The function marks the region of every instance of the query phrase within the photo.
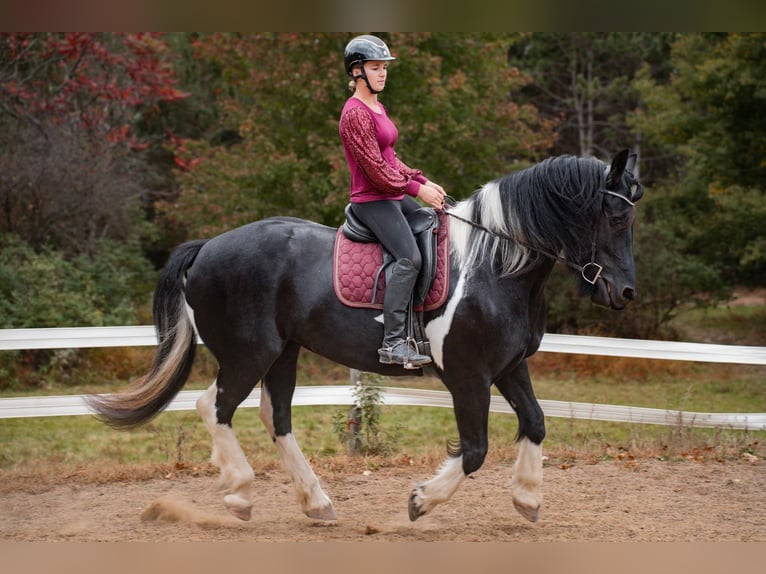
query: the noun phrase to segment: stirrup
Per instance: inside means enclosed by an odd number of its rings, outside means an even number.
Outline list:
[[[412,343],[407,340],[401,339],[389,347],[383,347],[378,350],[380,364],[396,364],[401,365],[406,369],[418,369],[425,365],[430,364],[432,361],[429,356],[419,354],[415,348],[413,348],[414,340]]]

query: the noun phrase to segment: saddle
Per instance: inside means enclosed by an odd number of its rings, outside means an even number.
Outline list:
[[[375,236],[353,213],[349,204],[345,210],[346,220],[336,233],[333,269],[333,282],[336,295],[341,302],[349,307],[382,309],[387,276],[390,272],[394,258],[384,249]],[[449,242],[448,215],[442,210],[438,211],[431,208],[420,208],[409,215],[407,219],[421,253],[422,265],[414,288],[409,315],[417,314],[415,330],[422,329],[422,312],[438,309],[446,302],[449,285]],[[420,342],[421,352],[428,352],[427,345]]]

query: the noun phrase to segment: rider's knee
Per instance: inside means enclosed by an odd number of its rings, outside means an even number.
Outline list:
[[[422,266],[422,258],[420,252],[418,251],[411,256],[410,259],[414,268],[419,272]]]

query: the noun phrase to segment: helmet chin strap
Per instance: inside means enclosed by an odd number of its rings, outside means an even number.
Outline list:
[[[360,75],[354,77],[355,80],[362,79],[366,82],[365,83],[369,90],[372,94],[376,94],[381,93],[381,92],[382,91],[373,89],[369,81],[363,68],[362,66],[362,70]]]

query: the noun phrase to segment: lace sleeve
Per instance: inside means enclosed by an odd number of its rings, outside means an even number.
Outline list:
[[[420,186],[412,184],[414,173],[418,170],[412,170],[397,160],[397,167],[392,167],[382,157],[375,133],[375,125],[368,112],[360,108],[353,108],[346,111],[341,118],[339,128],[340,135],[351,155],[371,182],[379,191],[393,195],[400,195],[404,193],[415,196]],[[404,172],[397,169],[399,165],[403,166]]]

